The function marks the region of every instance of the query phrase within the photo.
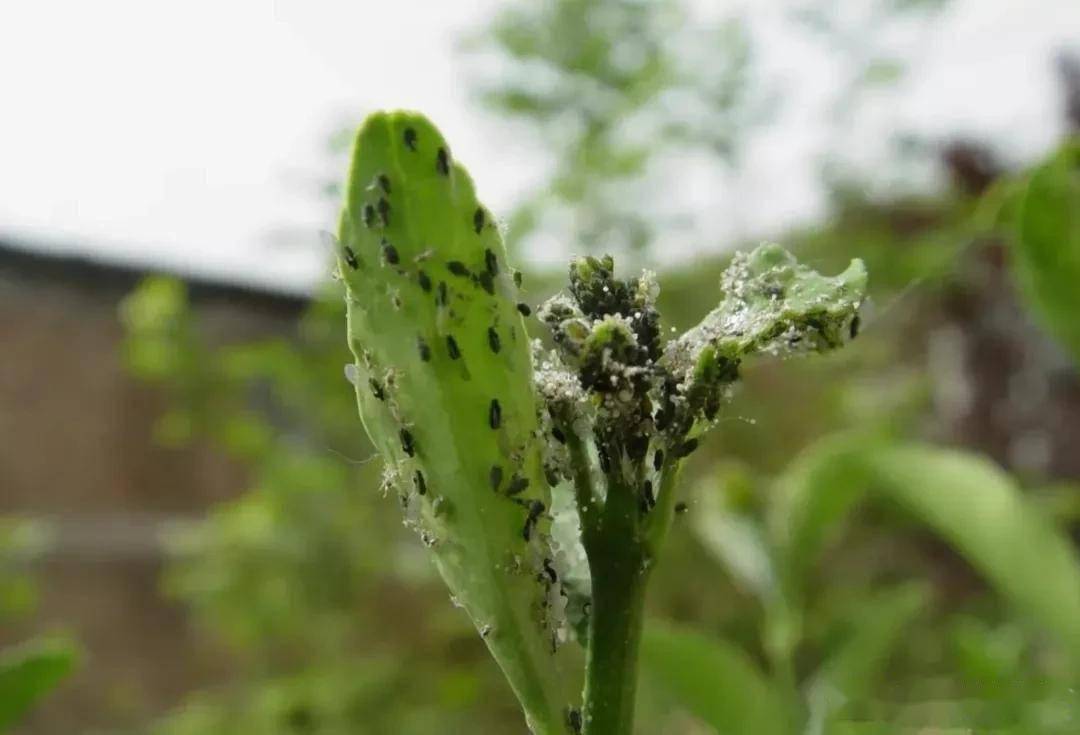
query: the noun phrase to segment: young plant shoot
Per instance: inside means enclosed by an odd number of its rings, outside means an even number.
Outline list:
[[[780,356],[835,349],[856,334],[867,274],[858,260],[837,277],[820,276],[774,244],[735,256],[719,287],[720,303],[698,326],[666,341],[655,304],[659,289],[652,273],[620,280],[610,257],[576,259],[570,264],[568,289],[532,311],[521,295],[521,276],[509,267],[495,218],[477,199],[472,182],[434,126],[421,115],[397,112],[372,114],[358,133],[338,232],[338,267],[346,288],[349,344],[356,361],[345,370],[355,388],[363,425],[385,461],[385,489],[398,496],[406,521],[430,550],[455,602],[469,615],[520,701],[533,734],[628,735],[632,732],[638,651],[646,586],[674,514],[681,510],[677,485],[680,466],[718,415],[746,359],[757,354]],[[560,648],[575,643],[585,647],[585,673],[574,672]],[[529,335],[542,327],[550,333],[551,351]]]

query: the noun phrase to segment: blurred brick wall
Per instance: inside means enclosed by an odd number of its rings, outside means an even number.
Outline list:
[[[221,675],[221,660],[199,660],[194,652],[207,657],[207,644],[196,645],[182,610],[159,595],[160,556],[157,541],[163,523],[198,516],[214,503],[237,495],[246,487],[243,470],[207,447],[173,450],[156,446],[150,436],[164,405],[161,394],[126,375],[119,351],[122,335],[117,306],[144,274],[135,269],[30,253],[0,244],[0,516],[16,514],[55,524],[56,545],[33,569],[42,599],[36,616],[16,630],[0,630],[0,645],[39,631],[69,630],[78,637],[88,656],[79,672],[19,732],[47,735],[124,727],[172,704],[196,684]],[[290,332],[304,302],[297,297],[204,283],[190,283],[190,296],[210,339],[221,342]]]

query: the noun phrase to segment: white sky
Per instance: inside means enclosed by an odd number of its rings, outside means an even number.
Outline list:
[[[500,3],[495,0],[367,0],[356,2],[241,0],[0,0],[0,235],[30,239],[44,248],[73,249],[109,259],[132,259],[176,269],[304,289],[325,271],[314,233],[333,222],[333,205],[318,196],[317,184],[342,164],[327,154],[327,134],[372,108],[420,108],[438,123],[478,182],[481,195],[496,212],[505,211],[533,181],[542,155],[475,107],[455,44],[462,31],[478,28]],[[1080,0],[956,0],[929,33],[897,40],[911,58],[911,72],[897,96],[871,100],[853,137],[857,160],[872,165],[884,137],[898,125],[933,136],[958,131],[990,137],[1018,160],[1039,154],[1060,134],[1060,101],[1050,61],[1053,50],[1080,43]],[[729,238],[770,232],[820,215],[822,202],[813,164],[830,136],[824,108],[842,73],[808,43],[786,35],[775,21],[781,3],[745,0],[762,42],[762,66],[781,83],[787,115],[751,142],[743,172],[698,188],[692,200],[715,212],[716,231]]]

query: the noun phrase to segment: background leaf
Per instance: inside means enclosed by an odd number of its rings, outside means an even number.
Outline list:
[[[920,583],[913,583],[882,592],[862,606],[852,618],[852,627],[848,636],[822,665],[812,679],[808,691],[812,721],[823,723],[846,703],[864,701],[871,695],[887,666],[890,656],[904,631],[926,605],[929,595],[927,585]]]
[[[1080,362],[1080,224],[1080,142],[1074,141],[1065,146],[1050,162],[1035,171],[1030,180],[1020,213],[1020,236],[1014,251],[1014,269],[1025,296],[1043,323]]]
[[[782,482],[784,493],[783,510],[775,526],[787,568],[804,569],[818,553],[845,512],[867,490],[894,501],[920,519],[956,548],[1002,596],[1065,643],[1074,661],[1080,663],[1080,565],[1067,538],[1025,500],[1009,477],[989,461],[967,453],[921,445],[878,446],[834,439],[802,456]]]
[[[721,639],[686,630],[651,623],[646,630],[642,644],[642,658],[646,671],[686,709],[716,729],[722,735],[752,733],[756,735],[778,735],[787,732],[787,716],[784,703],[754,663],[740,650]]]
[[[63,640],[47,640],[41,639],[10,647],[0,652],[0,732],[5,732],[41,698],[55,687],[74,668],[77,658],[75,649],[71,642]]]

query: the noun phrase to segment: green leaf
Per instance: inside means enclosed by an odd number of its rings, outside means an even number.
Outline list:
[[[696,493],[699,500],[692,516],[692,528],[701,543],[725,568],[738,585],[764,602],[774,599],[779,590],[773,564],[764,534],[758,523],[749,517],[725,507],[723,496],[711,488]]]
[[[929,596],[926,585],[914,583],[880,593],[861,607],[852,618],[852,626],[848,636],[826,660],[812,678],[808,690],[812,720],[823,724],[846,703],[865,701],[872,693],[887,665],[890,655],[900,639],[901,635],[925,606]]]
[[[789,580],[804,584],[803,573],[815,559],[844,514],[866,491],[899,504],[953,545],[1007,601],[1059,638],[1080,665],[1080,564],[1066,536],[1024,499],[1010,477],[990,462],[970,453],[921,445],[887,445],[833,438],[804,454],[780,483],[784,497],[774,529],[776,543],[784,549],[782,555]]]
[[[1072,354],[1080,365],[1080,228],[1080,142],[1073,142],[1062,149],[1052,160],[1035,171],[1030,180],[1020,211],[1019,238],[1014,249],[1014,270],[1022,290],[1033,310],[1043,324]]]
[[[774,545],[779,551],[781,572],[787,592],[798,599],[807,580],[809,570],[837,530],[839,522],[862,496],[866,485],[865,468],[858,462],[864,445],[849,435],[838,435],[821,440],[796,457],[776,482],[770,525]]]
[[[41,639],[28,642],[0,650],[0,733],[12,726],[35,704],[73,670],[77,657],[76,650],[70,641]]]
[[[728,388],[737,378],[741,361],[758,355],[782,356],[827,351],[838,348],[857,334],[859,326],[858,310],[865,296],[867,273],[861,260],[853,260],[847,269],[836,276],[824,276],[804,265],[778,244],[764,244],[749,253],[736,253],[722,277],[723,301],[694,327],[666,346],[662,362],[686,386],[685,395],[690,411],[703,411],[706,416],[714,415]]]
[[[562,731],[568,678],[560,674],[551,647],[565,631],[542,563],[553,556],[547,542],[550,495],[542,470],[529,341],[517,302],[522,300],[495,221],[478,200],[469,173],[453,158],[450,147],[430,121],[416,113],[373,113],[358,132],[339,231],[338,268],[346,287],[349,344],[356,361],[346,369],[353,383],[364,427],[386,463],[386,489],[396,491],[407,521],[432,552],[441,575],[486,642],[522,704],[534,734]]]
[[[788,732],[788,717],[783,700],[771,686],[757,666],[740,650],[721,640],[683,629],[650,623],[645,631],[641,650],[646,672],[687,710],[714,728],[722,735],[781,735]]]

